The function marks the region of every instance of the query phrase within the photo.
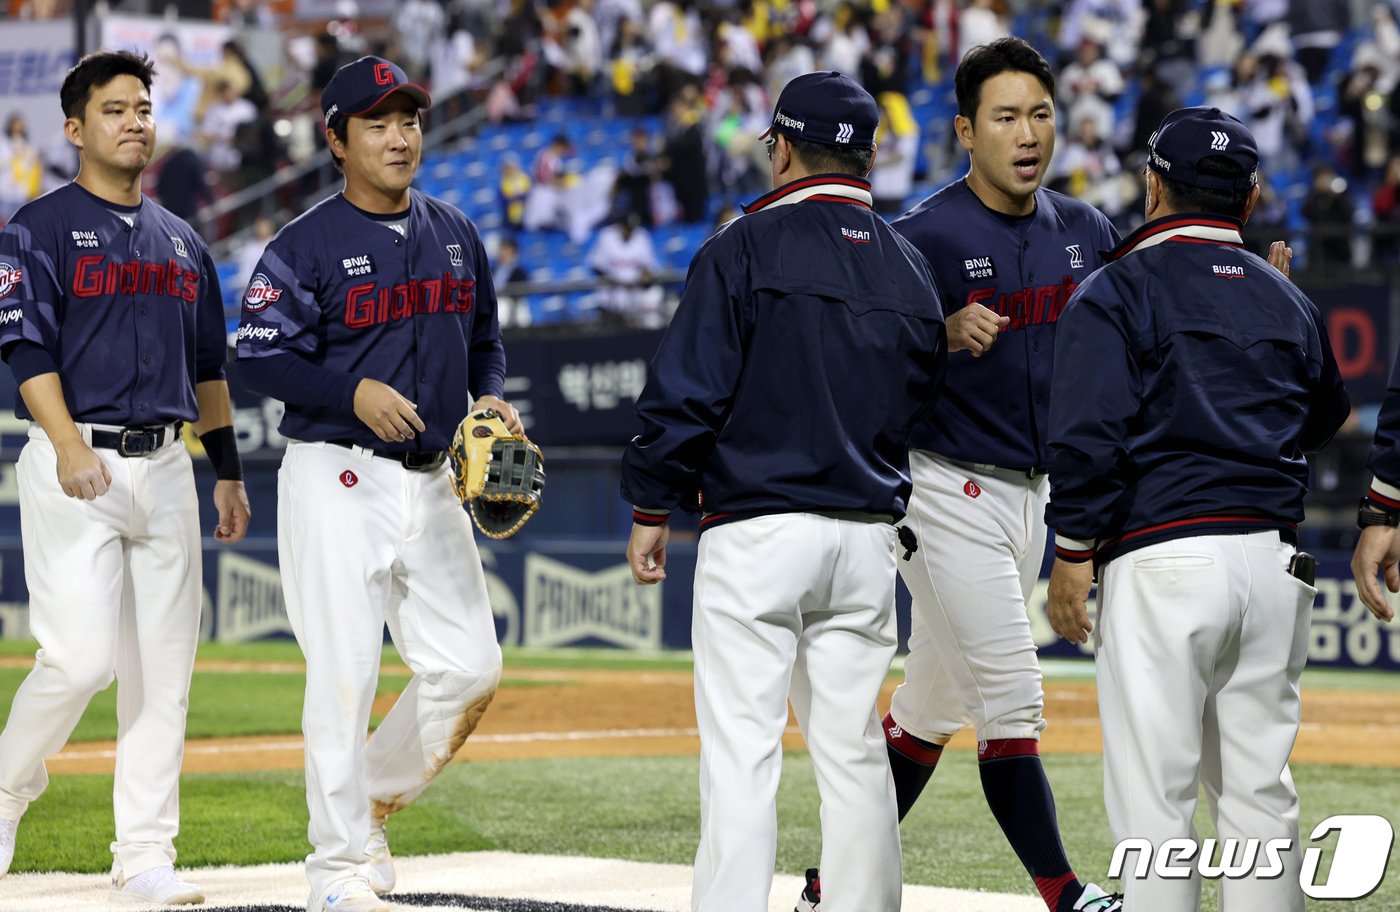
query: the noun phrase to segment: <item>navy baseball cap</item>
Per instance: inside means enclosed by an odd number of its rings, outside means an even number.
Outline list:
[[[1242,121],[1216,108],[1190,107],[1176,110],[1168,114],[1148,141],[1149,167],[1163,178],[1186,185],[1224,191],[1244,191],[1256,185],[1259,156],[1256,140]],[[1199,172],[1199,162],[1209,157],[1221,157],[1234,162],[1242,170],[1242,177],[1234,178]]]
[[[410,81],[402,68],[388,60],[375,56],[366,56],[339,68],[323,91],[321,102],[325,126],[328,130],[336,125],[341,118],[368,113],[395,92],[404,92],[421,108],[428,108],[431,104],[430,96],[424,88]]]
[[[847,145],[865,150],[874,145],[878,119],[878,107],[874,98],[854,80],[835,71],[803,74],[789,81],[779,96],[770,128],[760,138],[766,138],[775,131],[797,139],[831,145]]]

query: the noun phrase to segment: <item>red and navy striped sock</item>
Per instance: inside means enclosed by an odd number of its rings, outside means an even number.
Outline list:
[[[980,742],[979,747],[979,773],[988,805],[1021,862],[1033,879],[1050,912],[1070,912],[1081,891],[1080,884],[1066,857],[1059,833],[1053,795],[1038,753],[1038,741],[1031,739],[999,739]]]
[[[914,736],[903,730],[891,715],[887,714],[883,721],[891,770],[896,790],[899,817],[902,821],[916,801],[928,782],[941,756],[942,747]]]

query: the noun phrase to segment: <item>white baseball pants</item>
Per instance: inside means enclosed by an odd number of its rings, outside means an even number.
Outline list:
[[[451,488],[447,466],[416,472],[362,449],[295,441],[289,445],[279,473],[279,559],[289,619],[307,662],[303,724],[310,840],[314,849],[306,864],[314,909],[337,884],[357,874],[370,831],[371,807],[384,817],[412,801],[447,763],[476,726],[499,685],[501,661],[481,563],[469,519]],[[367,744],[366,734],[377,685],[385,623],[413,678]]]
[[[1199,784],[1203,782],[1220,839],[1289,839],[1295,850],[1283,854],[1286,873],[1273,879],[1222,879],[1221,912],[1301,912],[1298,800],[1287,764],[1300,724],[1299,678],[1306,661],[1311,610],[1316,590],[1285,572],[1294,549],[1273,530],[1249,534],[1184,538],[1142,548],[1108,562],[1101,575],[1098,622],[1094,635],[1105,761],[1105,804],[1114,839],[1145,838],[1156,848],[1168,839],[1196,837],[1192,824]],[[1192,912],[1199,908],[1200,877],[1163,879],[1150,866],[1146,879],[1124,876],[1125,907],[1133,912]]]
[[[0,744],[0,817],[17,820],[48,785],[43,759],[63,747],[93,696],[117,679],[118,730],[114,794],[114,872],[128,878],[174,861],[179,818],[178,785],[183,752],[188,692],[198,638],[202,588],[198,509],[191,460],[178,435],[149,456],[124,458],[111,449],[94,449],[112,476],[110,491],[91,502],[66,496],[57,481],[55,449],[36,424],[17,462],[25,572],[30,595],[30,627],[40,646],[34,668],[17,691]],[[79,425],[89,443],[92,426]]]
[[[701,831],[694,872],[692,908],[696,912],[766,912],[777,846],[776,798],[789,696],[810,750],[821,797],[823,912],[894,912],[900,907],[902,870],[895,794],[875,700],[895,652],[894,584],[895,530],[888,524],[835,519],[815,514],[778,514],[713,527],[701,536],[697,561],[692,630],[697,718],[701,739]]]
[[[1037,580],[1045,552],[1047,532],[1043,517],[1051,490],[1046,476],[1031,480],[1025,474],[1003,469],[973,469],[918,450],[910,452],[913,492],[904,522],[917,536],[918,549],[909,561],[898,560],[899,572],[912,596],[910,650],[905,662],[905,681],[894,691],[891,716],[906,731],[931,743],[944,744],[966,725],[974,724],[979,740],[1038,738],[1044,727],[1042,677],[1026,607]]]

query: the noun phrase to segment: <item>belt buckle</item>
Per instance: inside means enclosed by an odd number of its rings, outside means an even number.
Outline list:
[[[120,433],[117,450],[120,455],[125,458],[148,455],[156,449],[158,445],[157,430],[149,429],[143,429],[123,428]]]
[[[411,470],[422,470],[432,468],[441,462],[442,454],[439,450],[431,453],[404,453],[403,462],[405,468]]]

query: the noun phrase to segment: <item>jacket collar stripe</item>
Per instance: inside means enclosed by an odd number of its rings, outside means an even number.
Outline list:
[[[867,208],[874,208],[869,182],[862,179],[839,175],[818,175],[797,180],[775,189],[744,208],[745,213],[749,214],[776,206],[793,204],[820,196],[825,201],[837,201],[861,205]]]
[[[1220,217],[1188,216],[1171,216],[1146,224],[1133,233],[1108,254],[1108,260],[1116,260],[1131,252],[1152,247],[1170,240],[1190,241],[1243,247],[1241,232],[1242,224],[1236,220]]]

